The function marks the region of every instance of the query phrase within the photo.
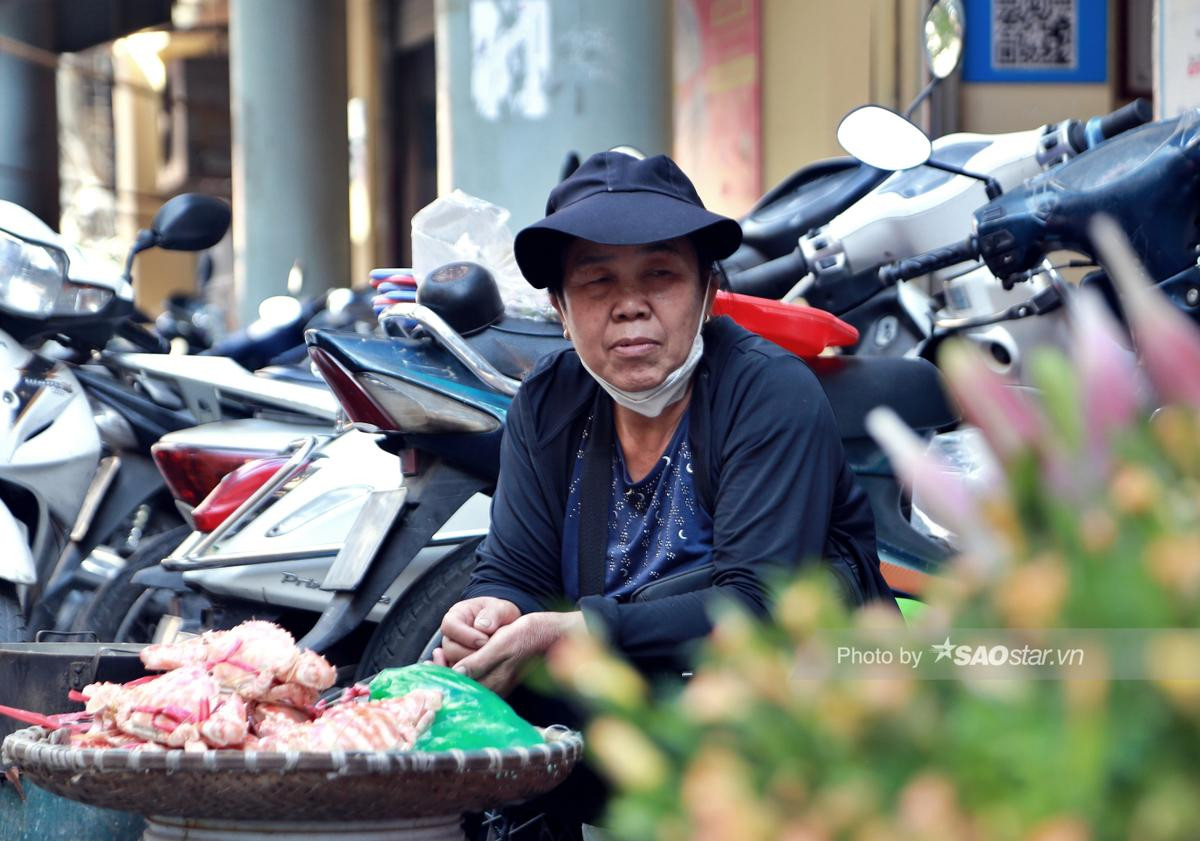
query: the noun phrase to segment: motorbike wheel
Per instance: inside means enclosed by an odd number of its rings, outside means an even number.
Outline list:
[[[157,563],[184,540],[190,532],[190,526],[180,525],[144,540],[135,552],[129,556],[124,567],[100,588],[89,603],[72,624],[72,631],[93,631],[99,641],[106,642],[116,641],[117,633],[126,617],[144,591],[144,587],[134,584],[131,580],[136,573]],[[145,640],[124,640],[129,641],[149,641]]]
[[[27,630],[15,585],[9,582],[0,582],[0,642],[24,642],[27,637]]]
[[[390,667],[408,665],[416,662],[439,627],[447,610],[458,601],[469,580],[475,565],[475,550],[481,539],[474,539],[461,544],[424,573],[401,594],[382,619],[364,651],[357,673],[358,680]]]

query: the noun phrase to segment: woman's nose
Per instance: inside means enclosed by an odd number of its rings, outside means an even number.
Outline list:
[[[636,284],[621,284],[617,290],[618,298],[613,309],[613,316],[618,322],[648,317],[650,311],[647,301],[641,289]]]

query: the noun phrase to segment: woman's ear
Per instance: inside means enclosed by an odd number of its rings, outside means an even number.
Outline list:
[[[565,311],[565,303],[559,292],[549,291],[548,296],[552,306],[558,314],[563,327],[563,334],[564,338],[570,339],[569,331]]]
[[[713,308],[715,304],[715,297],[720,288],[720,278],[716,269],[712,269],[709,274],[709,279],[705,293],[706,307],[704,315],[705,322],[711,317]]]

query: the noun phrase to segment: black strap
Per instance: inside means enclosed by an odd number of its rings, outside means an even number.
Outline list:
[[[694,472],[692,478],[697,497],[703,509],[711,514],[714,510],[714,502],[711,478],[709,474],[710,420],[709,371],[702,365],[693,379],[693,391],[689,408],[689,442],[691,446]]]
[[[580,598],[604,593],[612,467],[612,411],[610,399],[600,389],[593,407],[589,433],[583,457],[583,469],[580,486],[580,517],[578,531],[578,573]]]

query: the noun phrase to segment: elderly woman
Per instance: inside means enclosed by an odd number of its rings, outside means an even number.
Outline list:
[[[664,155],[643,160],[608,151],[592,157],[550,193],[546,218],[518,233],[516,259],[530,284],[548,290],[574,348],[546,357],[524,382],[509,412],[489,530],[471,583],[442,621],[443,642],[435,657],[505,694],[518,682],[525,662],[577,626],[600,631],[637,664],[660,665],[710,629],[708,605],[717,595],[732,597],[759,614],[769,606],[768,586],[777,573],[812,561],[829,564],[854,602],[891,595],[878,570],[870,505],[846,465],[831,409],[815,376],[800,359],[723,318],[709,318],[718,282],[712,263],[731,254],[741,242],[741,228],[732,220],[707,211],[686,175]]]

